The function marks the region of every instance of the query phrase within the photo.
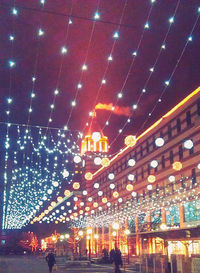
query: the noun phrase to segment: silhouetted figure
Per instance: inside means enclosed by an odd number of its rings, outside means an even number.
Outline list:
[[[49,270],[50,273],[51,273],[53,268],[54,264],[56,264],[56,262],[54,254],[51,252],[45,257],[47,258],[45,258],[48,264]]]
[[[110,261],[112,264],[114,260],[115,250],[114,249],[111,249],[110,254]]]
[[[113,257],[115,265],[115,273],[121,273],[120,266],[124,265],[123,264],[121,255],[121,251],[120,250],[116,248],[114,253],[114,257]]]
[[[107,249],[104,248],[102,251],[103,255],[103,260],[104,262],[108,262],[109,261],[108,256],[109,256],[108,253]]]

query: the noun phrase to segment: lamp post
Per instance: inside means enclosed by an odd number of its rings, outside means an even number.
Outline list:
[[[129,256],[129,239],[130,231],[131,230],[127,229],[126,228],[125,233],[127,237],[127,244],[128,256],[127,261],[129,265],[129,259],[130,261]]]
[[[116,236],[116,243],[115,247],[118,248],[118,247],[119,241],[118,243],[119,239],[119,232],[118,232],[120,227],[119,224],[120,223],[114,222],[112,226],[115,231],[113,232],[113,236]]]
[[[99,239],[99,235],[98,234],[94,234],[95,244],[95,248],[96,258],[97,256],[97,240]]]
[[[91,260],[91,241],[92,229],[90,228],[88,229],[87,230],[87,238],[89,241],[89,260]]]

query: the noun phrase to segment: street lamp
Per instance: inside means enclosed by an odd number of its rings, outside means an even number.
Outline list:
[[[87,229],[87,236],[88,234],[87,238],[89,241],[89,260],[91,260],[91,238],[92,232],[92,228],[88,228],[90,229]]]
[[[119,235],[118,231],[119,231],[120,226],[118,222],[114,222],[112,225],[113,229],[117,231],[115,231],[113,232],[113,236],[116,236],[116,239],[115,248],[118,248]]]
[[[129,237],[130,233],[131,233],[129,229],[127,229],[126,228],[125,233],[127,237],[127,244],[128,256],[128,260],[127,258],[128,262],[127,260],[128,264],[129,264]]]
[[[97,240],[99,239],[99,235],[98,234],[94,234],[95,244],[95,248],[96,258],[97,256]]]

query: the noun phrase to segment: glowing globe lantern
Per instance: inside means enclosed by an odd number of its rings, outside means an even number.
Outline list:
[[[129,159],[128,162],[128,166],[132,167],[135,166],[136,162],[135,159]]]
[[[60,202],[64,201],[63,200],[63,199],[60,195],[58,198],[57,196],[57,201]]]
[[[96,142],[100,141],[101,137],[101,133],[99,132],[93,132],[92,135],[92,139],[95,143]]]
[[[131,147],[135,146],[135,145],[137,141],[136,136],[130,135],[126,137],[124,143],[125,141],[125,145]]]
[[[119,194],[116,190],[114,193],[113,191],[113,196],[114,198],[118,198],[119,196]]]
[[[116,177],[115,176],[114,173],[109,173],[108,176],[109,179],[112,180]]]
[[[105,196],[103,199],[102,197],[102,202],[105,203],[107,203],[107,198]]]
[[[115,184],[113,183],[112,182],[109,186],[111,190],[112,189],[113,190],[115,188]]]
[[[148,178],[148,182],[150,183],[154,183],[156,181],[156,177],[153,175],[149,175]]]
[[[65,197],[69,197],[71,193],[70,190],[65,190],[64,193]]]
[[[172,166],[174,170],[179,171],[182,169],[182,163],[177,161],[178,162],[174,162]]]
[[[90,211],[90,207],[86,207],[85,209],[86,211]]]
[[[128,191],[132,191],[133,189],[133,185],[132,184],[128,184],[126,187],[127,192]]]
[[[153,188],[153,186],[151,185],[147,185],[147,189],[150,190],[154,189]]]
[[[80,183],[78,182],[74,182],[73,185],[73,189],[78,190],[80,187]]]
[[[155,143],[157,147],[162,147],[165,143],[164,139],[160,137],[158,138],[156,138]]]
[[[98,166],[99,165],[101,165],[101,158],[99,157],[95,157],[94,160],[94,164]]]
[[[110,160],[107,158],[103,158],[101,162],[101,165],[104,167],[108,167],[110,164]]]
[[[187,149],[192,149],[194,145],[192,140],[188,139],[190,140],[186,140],[184,143],[184,148]]]
[[[93,176],[94,175],[90,172],[87,172],[85,175],[85,179],[88,180],[92,180]]]
[[[133,181],[134,181],[135,177],[135,175],[133,174],[129,174],[128,176],[128,180]]]
[[[56,202],[54,200],[52,203],[51,201],[51,206],[54,207],[56,206]]]
[[[136,197],[137,196],[137,192],[134,191],[131,193],[132,197]]]
[[[49,206],[48,209],[50,211],[54,208],[51,206]]]
[[[175,176],[171,175],[168,177],[169,182],[175,182]]]
[[[112,227],[113,229],[118,230],[120,228],[119,223],[115,222],[112,224]]]
[[[153,160],[150,162],[150,166],[153,168],[157,168],[158,166],[158,161],[157,160]]]
[[[93,205],[93,207],[97,208],[98,207],[98,203],[96,202],[94,202]]]
[[[82,211],[81,209],[79,212],[80,215],[84,213],[83,209]]]
[[[74,157],[74,162],[77,163],[77,164],[81,162],[81,157],[77,155]]]
[[[65,169],[62,174],[63,174],[64,179],[65,178],[69,176],[69,172]]]

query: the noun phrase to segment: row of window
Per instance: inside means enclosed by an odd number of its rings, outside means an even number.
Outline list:
[[[146,144],[144,148],[142,144],[132,152],[128,155],[119,161],[114,164],[110,169],[109,167],[109,172],[112,172],[116,174],[120,173],[123,170],[127,168],[127,162],[130,158],[134,158],[137,161],[144,158],[146,155],[153,151],[157,148],[155,142],[156,137],[151,138],[146,140]],[[161,129],[160,137],[167,139],[168,141],[172,139],[173,134],[172,132],[176,130],[177,134],[180,134],[182,130],[182,125],[184,121],[181,122],[180,118],[176,118],[176,125],[177,126],[173,127],[170,125],[168,125],[167,132],[163,135],[164,127],[162,131]],[[185,120],[188,128],[192,125],[192,117],[196,115],[200,116],[200,100],[198,100],[197,105],[197,111],[192,114],[190,110],[186,112],[186,116]],[[183,154],[184,156],[182,144],[179,147],[179,161],[183,160]],[[106,182],[108,173],[105,172],[105,173],[101,175],[100,179],[102,182]],[[169,157],[171,165],[174,161],[174,152],[170,150],[170,155]],[[161,164],[162,168],[165,168],[165,164],[166,160],[164,154],[161,159]],[[189,150],[191,156],[194,152],[194,148],[193,148]],[[143,180],[144,176],[143,171],[141,171],[141,177]],[[150,170],[148,166],[148,174],[150,174]],[[137,173],[136,175],[136,179],[137,177]],[[157,171],[157,169],[154,170]]]

